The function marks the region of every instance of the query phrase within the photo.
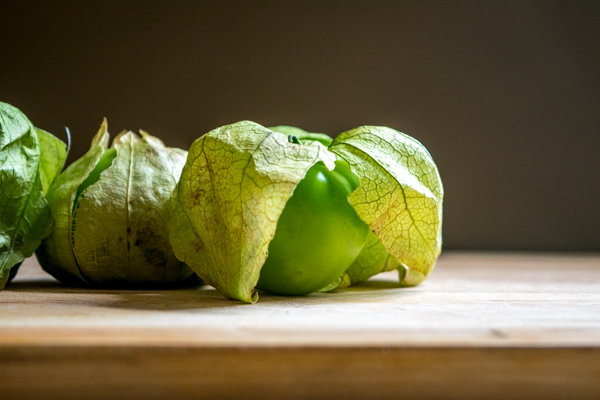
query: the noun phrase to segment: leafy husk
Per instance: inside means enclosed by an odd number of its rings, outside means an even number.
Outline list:
[[[66,155],[66,145],[49,133],[34,127],[21,111],[11,105],[0,102],[0,290],[4,288],[10,277],[10,270],[32,254],[40,244],[42,239],[50,234],[52,227],[52,217],[44,195],[57,174],[63,168]]]
[[[107,128],[106,118],[91,142],[91,146],[87,153],[67,167],[56,179],[54,183],[50,188],[47,196],[55,223],[53,233],[43,241],[36,254],[43,269],[61,281],[72,284],[79,284],[87,281],[80,270],[73,253],[71,231],[73,224],[73,208],[77,190],[96,165],[102,154],[108,147],[110,137]]]
[[[166,225],[168,215],[165,206],[179,177],[187,153],[182,150],[168,148],[158,139],[142,131],[141,137],[131,132],[124,131],[115,138],[111,149],[107,149],[109,138],[106,119],[93,140],[90,150],[62,173],[50,190],[49,197],[57,223],[54,231],[37,252],[43,268],[59,279],[69,283],[85,283],[98,286],[118,286],[123,287],[158,286],[180,282],[192,275],[192,271],[174,257],[170,247]],[[99,162],[106,164],[98,175],[97,166]]]
[[[443,188],[437,168],[431,156],[424,146],[412,137],[386,127],[363,126],[341,134],[329,145],[329,150],[348,162],[352,170],[360,179],[360,186],[347,198],[361,219],[368,224],[373,234],[368,236],[364,248],[353,265],[346,272],[352,284],[363,281],[380,272],[398,269],[402,285],[413,286],[424,280],[434,267],[442,246],[442,214]]]
[[[259,278],[260,270],[266,259],[269,245],[274,236],[279,217],[298,183],[315,163],[322,162],[330,169],[334,168],[335,156],[319,143],[303,146],[288,142],[287,135],[270,130],[250,121],[243,121],[221,127],[206,134],[194,142],[189,151],[188,159],[172,198],[172,218],[170,222],[170,238],[174,251],[178,258],[186,263],[206,282],[215,287],[227,297],[251,303],[259,298],[253,290]]]
[[[64,167],[67,155],[67,148],[64,142],[48,132],[39,128],[36,128],[36,132],[41,150],[41,154],[39,168],[43,192],[46,195],[52,183]]]

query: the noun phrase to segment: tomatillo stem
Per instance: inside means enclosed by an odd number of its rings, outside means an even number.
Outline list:
[[[298,138],[294,135],[288,135],[288,142],[296,144],[302,144]]]

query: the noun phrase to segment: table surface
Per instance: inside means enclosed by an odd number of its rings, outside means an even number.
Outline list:
[[[95,358],[90,368],[111,368],[131,361],[132,353],[138,359],[170,366],[168,358],[179,353],[176,363],[198,365],[199,358],[213,357],[213,366],[223,362],[222,368],[240,363],[260,369],[256,359],[274,357],[268,364],[297,377],[272,392],[275,396],[297,394],[300,398],[314,393],[297,385],[303,363],[313,363],[307,374],[316,374],[314,368],[336,369],[340,363],[357,366],[315,388],[323,395],[334,382],[347,385],[360,371],[360,360],[371,359],[370,372],[382,368],[390,373],[389,380],[384,382],[386,373],[379,371],[380,386],[368,386],[373,379],[363,382],[373,395],[399,394],[384,386],[401,383],[390,374],[394,368],[412,369],[412,380],[424,379],[432,369],[445,367],[437,382],[448,398],[470,398],[468,394],[489,396],[505,384],[521,379],[521,395],[550,397],[567,394],[593,398],[600,394],[600,254],[461,253],[448,252],[443,254],[430,278],[416,288],[399,288],[395,272],[382,274],[361,285],[335,293],[318,293],[302,297],[283,297],[261,294],[258,304],[248,305],[226,299],[208,286],[162,291],[91,290],[64,286],[45,274],[34,259],[27,259],[13,283],[0,293],[0,376],[36,374],[36,367],[46,362],[75,374],[74,365],[85,368],[81,357]],[[495,368],[488,373],[502,376],[482,385],[471,382],[470,392],[458,388],[459,375],[487,368]],[[202,381],[205,392],[233,396],[238,394],[227,379],[210,369],[212,386]],[[0,377],[0,397],[35,395],[37,385],[3,385]],[[61,377],[45,372],[36,375],[39,388]],[[248,378],[252,388],[270,375],[266,372]],[[79,390],[94,388],[94,380],[81,378]],[[431,388],[415,394],[436,399],[436,391]],[[549,379],[553,376],[561,383],[540,386],[539,379]],[[117,387],[132,384],[114,377],[107,380]],[[164,378],[161,384],[165,388],[174,383]],[[194,393],[180,388],[180,397]],[[191,390],[194,380],[189,378],[187,387]],[[320,361],[308,361],[307,357],[317,357]],[[411,366],[417,359],[419,367]]]

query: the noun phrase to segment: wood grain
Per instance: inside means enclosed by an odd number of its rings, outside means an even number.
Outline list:
[[[28,260],[13,283],[0,294],[0,398],[113,398],[117,395],[130,398],[196,398],[202,395],[208,398],[306,398],[394,398],[405,396],[420,398],[600,398],[600,255],[449,253],[443,255],[430,279],[417,288],[398,289],[394,273],[383,274],[356,288],[332,294],[316,294],[297,298],[263,295],[256,305],[246,305],[224,299],[209,287],[156,291],[94,290],[66,287],[44,274],[34,260]]]

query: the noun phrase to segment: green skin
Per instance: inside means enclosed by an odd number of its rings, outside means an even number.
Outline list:
[[[347,270],[362,250],[369,228],[358,216],[347,200],[348,195],[359,186],[359,181],[345,161],[336,161],[336,168],[331,172],[321,163],[315,164],[298,185],[281,214],[274,239],[270,243],[268,257],[261,270],[260,277],[256,288],[270,293],[282,295],[303,295],[320,290],[332,282]]]

